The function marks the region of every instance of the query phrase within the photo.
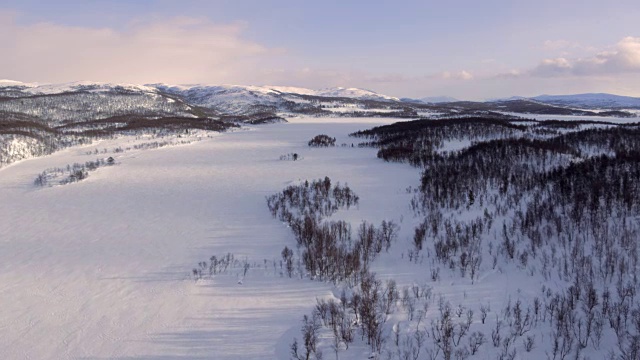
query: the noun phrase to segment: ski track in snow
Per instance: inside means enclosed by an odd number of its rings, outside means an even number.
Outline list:
[[[252,131],[235,131],[188,145],[116,154],[119,166],[100,168],[82,182],[49,188],[35,188],[32,184],[36,175],[45,169],[95,159],[96,155],[87,155],[87,150],[125,146],[128,138],[105,141],[89,146],[72,148],[44,157],[23,161],[0,171],[0,359],[275,359],[288,353],[287,346],[299,330],[301,316],[309,311],[318,297],[331,295],[331,286],[316,281],[282,278],[272,270],[251,270],[241,286],[237,282],[239,274],[222,275],[210,281],[195,282],[188,275],[197,262],[229,252],[258,263],[279,258],[282,247],[296,243],[289,229],[270,216],[264,197],[282,190],[288,182],[329,176],[333,181],[348,183],[361,198],[360,207],[335,215],[353,221],[355,226],[364,219],[376,223],[386,218],[400,223],[412,217],[406,188],[418,184],[419,171],[406,165],[386,163],[375,157],[376,149],[349,147],[358,140],[346,137],[350,132],[396,121],[392,119],[302,119],[290,123],[255,127]],[[325,149],[309,149],[306,141],[320,133],[327,133],[350,146]],[[281,154],[297,152],[303,159],[295,162],[278,160]]]

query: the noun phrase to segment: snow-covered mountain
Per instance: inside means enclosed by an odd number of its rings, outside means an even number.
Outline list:
[[[263,95],[277,96],[286,94],[312,96],[325,97],[336,97],[366,100],[391,101],[399,101],[398,98],[374,92],[370,90],[355,88],[350,88],[338,87],[316,90],[305,88],[281,86],[258,86],[236,85],[202,85],[200,84],[192,85],[149,84],[145,86],[156,88],[164,91],[179,92],[183,92],[216,93],[231,92],[239,94],[250,94],[258,96]]]
[[[18,81],[4,79],[0,81],[0,92],[10,92],[35,95],[47,95],[74,92],[101,92],[124,91],[146,93],[156,93],[160,91],[184,94],[198,98],[219,96],[241,101],[261,99],[268,102],[272,98],[287,95],[294,95],[353,99],[362,100],[389,101],[399,101],[398,98],[363,89],[338,87],[316,90],[298,87],[276,86],[215,85],[181,85],[155,84],[143,85],[123,83],[111,83],[83,81],[55,84],[26,83]]]
[[[381,94],[368,90],[356,88],[351,88],[335,87],[337,88],[332,88],[322,89],[317,91],[312,95],[323,97],[339,97],[356,99],[361,100],[389,101],[400,101],[398,98]]]
[[[250,86],[224,85],[183,85],[151,84],[151,86],[165,93],[181,97],[190,103],[199,106],[218,110],[222,112],[235,114],[246,113],[249,108],[256,106],[275,106],[280,102],[283,93],[277,90],[266,87]]]
[[[355,102],[367,102],[372,101],[400,105],[400,100],[394,97],[379,94],[369,90],[354,88],[331,88],[316,90],[296,87],[274,86],[215,85],[183,85],[151,84],[146,86],[155,88],[164,93],[180,97],[192,104],[230,114],[245,114],[263,111],[306,112],[327,108],[339,107],[347,103],[351,105]]]
[[[586,94],[563,95],[542,95],[530,98],[533,100],[549,104],[566,106],[605,109],[638,108],[640,108],[640,98],[603,93],[584,93]]]

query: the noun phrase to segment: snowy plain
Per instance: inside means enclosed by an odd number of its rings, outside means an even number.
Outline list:
[[[127,137],[67,149],[49,156],[22,161],[0,170],[0,344],[2,359],[269,359],[288,358],[288,348],[293,336],[297,336],[301,317],[313,307],[316,297],[331,295],[331,286],[316,281],[283,278],[273,270],[251,270],[240,286],[234,273],[195,283],[189,272],[198,262],[227,252],[257,262],[277,260],[283,246],[296,243],[288,229],[268,213],[264,198],[283,189],[288,183],[325,177],[348,184],[361,196],[360,206],[341,215],[353,219],[356,225],[363,219],[376,223],[385,218],[397,221],[410,212],[407,188],[418,183],[419,172],[406,165],[385,163],[375,157],[375,149],[351,147],[350,132],[394,121],[390,119],[298,119],[288,123],[263,126],[224,134],[186,145],[114,154],[118,166],[100,168],[83,181],[63,186],[36,188],[32,183],[37,174],[48,168],[92,160],[101,155],[88,154],[95,149],[111,149],[136,142]],[[327,133],[350,146],[310,150],[305,143],[317,133]],[[279,160],[279,155],[298,152],[302,159],[296,162]]]

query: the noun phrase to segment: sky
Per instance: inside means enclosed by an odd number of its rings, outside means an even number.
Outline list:
[[[57,83],[83,80],[120,83],[223,84],[295,86],[317,89],[337,86],[362,88],[393,96],[416,98],[445,95],[466,100],[481,100],[514,96],[600,92],[640,97],[640,3],[633,1],[514,0],[382,1],[220,0],[216,1],[184,0],[179,1],[151,0],[0,0],[0,78],[26,82]]]

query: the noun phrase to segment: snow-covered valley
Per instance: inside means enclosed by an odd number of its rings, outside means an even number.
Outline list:
[[[301,316],[313,306],[316,298],[329,294],[329,286],[319,282],[282,278],[270,267],[284,246],[294,241],[288,229],[269,215],[264,197],[280,190],[290,182],[327,176],[356,188],[363,198],[358,209],[349,210],[349,218],[377,221],[392,214],[397,222],[409,205],[408,195],[402,195],[405,188],[416,183],[418,174],[410,166],[386,163],[375,158],[375,150],[346,147],[308,149],[305,142],[318,132],[327,132],[346,143],[348,133],[378,124],[380,119],[309,121],[293,119],[293,123],[264,126],[226,134],[187,145],[127,152],[115,157],[120,166],[101,168],[81,182],[58,187],[34,188],[33,177],[46,168],[96,159],[87,153],[94,149],[124,147],[135,139],[126,137],[64,150],[49,156],[19,162],[0,171],[0,300],[0,347],[3,359],[99,359],[116,358],[139,359],[274,359],[288,352],[292,328],[297,332]],[[261,263],[267,258],[270,271],[251,270],[241,286],[235,273],[196,283],[190,276],[191,269],[198,261],[226,252]],[[295,162],[278,160],[280,155],[297,151],[303,159]]]
[[[222,133],[195,131],[162,135],[123,135],[61,150],[50,155],[19,161],[0,170],[0,350],[6,359],[276,359],[334,357],[338,359],[569,359],[634,358],[637,341],[635,279],[629,276],[637,267],[638,207],[631,202],[637,186],[624,179],[615,189],[628,189],[624,196],[595,194],[584,213],[579,202],[584,181],[574,181],[571,195],[555,180],[553,166],[579,171],[574,161],[627,175],[636,160],[636,125],[570,121],[551,122],[474,118],[415,121],[391,125],[400,119],[293,117],[286,123],[244,127]],[[328,212],[325,220],[346,221],[354,232],[347,244],[365,265],[338,281],[330,268],[307,271],[310,248],[302,246],[295,218],[280,222],[267,198],[286,189],[304,192],[327,176],[335,189],[346,184],[359,198],[357,205]],[[377,235],[386,220],[394,224],[388,248],[360,257],[365,221]],[[92,163],[102,163],[77,181],[33,184],[47,170]],[[322,141],[336,142],[334,147],[310,147],[320,133]],[[285,248],[293,249],[292,271],[286,270]],[[363,303],[373,293],[374,312],[365,312]],[[340,317],[340,335],[327,315]],[[536,181],[540,173],[548,177],[540,191]],[[321,218],[315,226],[314,238],[321,239]],[[369,282],[374,291],[363,286],[373,272],[378,280]],[[213,270],[225,257],[231,266]],[[417,163],[435,173],[424,177]],[[317,259],[339,258],[327,251]],[[314,341],[307,341],[304,333],[312,330]],[[295,357],[291,351],[294,339],[298,342]]]

